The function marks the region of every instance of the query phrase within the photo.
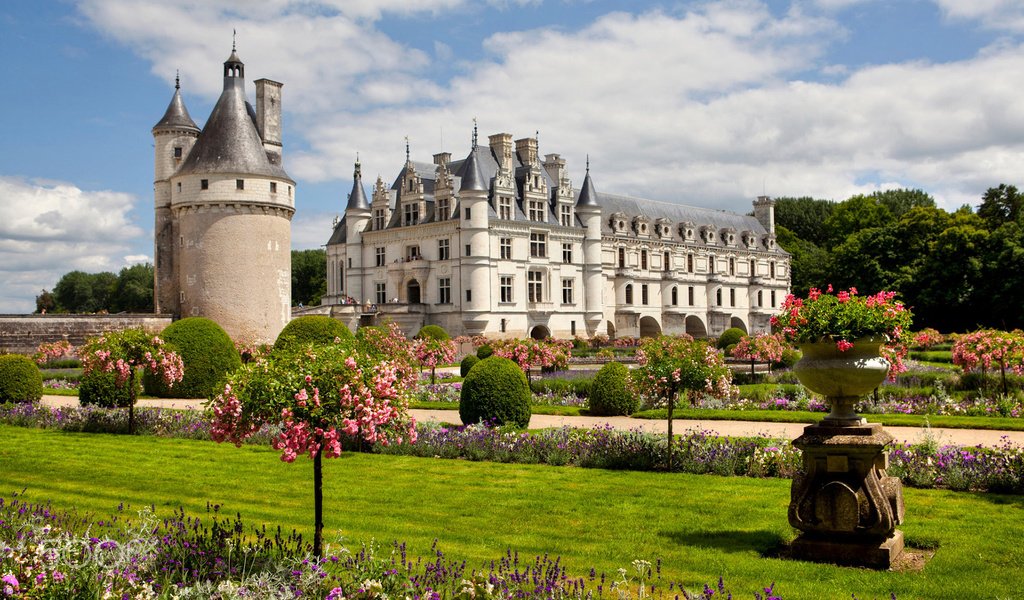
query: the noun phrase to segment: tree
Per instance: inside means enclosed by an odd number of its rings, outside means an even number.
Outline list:
[[[94,294],[94,288],[91,275],[78,270],[64,274],[54,288],[53,293],[59,310],[63,312],[95,312],[97,304]]]
[[[292,305],[300,305],[315,306],[320,304],[322,296],[326,294],[326,251],[322,249],[311,249],[307,250],[292,250],[291,254],[292,276]]]
[[[572,341],[568,340],[557,340],[549,338],[545,340],[519,339],[496,340],[490,343],[494,355],[507,358],[517,363],[524,372],[529,383],[533,365],[546,369],[566,368],[571,354]]]
[[[416,338],[413,342],[414,353],[421,367],[429,367],[431,375],[431,385],[436,384],[436,369],[438,365],[448,364],[454,361],[457,350],[456,342],[429,336]]]
[[[751,378],[755,378],[755,362],[768,362],[770,371],[771,364],[780,360],[788,345],[783,340],[779,334],[759,333],[753,336],[746,336],[737,343],[731,353],[733,357],[743,360],[751,360]]]
[[[984,315],[978,307],[985,303],[978,293],[983,269],[980,252],[987,246],[989,235],[987,231],[969,224],[959,224],[947,228],[932,242],[917,279],[909,284],[913,292],[907,296],[913,298],[914,309],[922,325],[936,328],[943,331],[964,331],[974,327],[993,315]]]
[[[45,289],[42,289],[40,294],[36,298],[36,313],[40,313],[53,312],[57,305],[54,295],[49,291]]]
[[[900,189],[873,192],[869,197],[888,209],[892,216],[898,218],[907,212],[915,208],[935,208],[935,201],[929,194],[919,189]]]
[[[794,294],[806,295],[811,288],[825,286],[832,278],[828,270],[829,252],[810,241],[802,239],[786,228],[781,226],[776,228],[778,245],[791,254],[790,264],[791,274],[791,287]]]
[[[959,336],[952,348],[953,362],[967,371],[980,368],[983,374],[994,366],[999,368],[1001,377],[1002,391],[1004,395],[1008,393],[1006,374],[1007,369],[1011,369],[1019,374],[1024,372],[1024,333],[1018,330],[1011,332],[987,329],[977,331]]]
[[[1005,223],[1012,222],[1020,222],[1024,216],[1024,197],[1014,185],[1001,184],[997,187],[988,189],[983,197],[977,213],[985,222],[990,231],[995,230]]]
[[[836,205],[834,201],[814,199],[810,197],[790,198],[776,198],[775,217],[777,227],[784,227],[793,233],[796,237],[820,247],[825,245],[829,238],[828,230],[824,225],[831,215]]]
[[[107,309],[111,312],[153,312],[154,282],[154,269],[151,264],[145,263],[122,268],[118,275],[116,284]]]
[[[876,198],[862,195],[857,195],[837,205],[826,221],[825,226],[828,232],[827,247],[832,248],[840,244],[853,234],[861,230],[869,228],[884,227],[893,220],[893,216],[889,209]]]
[[[282,353],[268,360],[244,365],[230,376],[223,392],[210,402],[213,415],[211,437],[218,442],[230,441],[240,446],[244,440],[266,425],[279,425],[281,429],[272,446],[281,452],[281,460],[291,463],[302,453],[313,459],[314,481],[314,532],[313,553],[318,559],[322,554],[323,514],[322,476],[322,459],[340,457],[343,439],[361,440],[371,443],[414,443],[416,439],[415,421],[407,413],[406,393],[412,382],[399,379],[400,373],[388,359],[382,360],[359,348],[355,340],[346,340],[339,344],[310,345],[291,353]]]
[[[183,362],[178,354],[166,348],[163,341],[157,336],[152,336],[141,329],[126,329],[119,332],[109,332],[97,338],[90,339],[79,351],[85,374],[99,371],[116,373],[116,386],[123,389],[126,385],[129,392],[129,434],[134,434],[134,406],[136,402],[138,370],[143,370],[162,377],[165,384],[171,386],[182,379],[184,373]]]
[[[723,355],[705,340],[696,340],[685,334],[677,337],[665,336],[644,339],[636,353],[638,366],[630,374],[630,390],[639,396],[645,405],[657,406],[666,405],[668,410],[668,470],[672,470],[673,444],[672,420],[676,399],[686,394],[692,395],[699,392],[709,394],[715,397],[727,397],[732,394],[731,372],[725,364]]]

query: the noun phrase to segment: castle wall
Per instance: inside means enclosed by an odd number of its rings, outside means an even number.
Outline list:
[[[94,315],[76,315],[48,314],[46,315],[0,315],[0,349],[15,353],[30,354],[35,352],[40,343],[66,340],[77,347],[85,343],[88,339],[109,331],[120,331],[126,329],[140,327],[150,333],[157,334],[173,321],[170,315],[138,314]]]

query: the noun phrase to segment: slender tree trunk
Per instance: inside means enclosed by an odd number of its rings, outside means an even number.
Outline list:
[[[673,456],[674,452],[673,443],[673,415],[675,399],[675,394],[674,393],[669,397],[668,404],[668,421],[667,425],[668,445],[667,470],[668,472],[672,472],[673,468]]]
[[[323,515],[322,468],[322,447],[317,450],[314,456],[313,462],[314,474],[314,521],[315,519],[313,546],[313,553],[315,557],[319,559],[322,555]]]
[[[1004,395],[1008,394],[1008,391],[1006,377],[1006,371],[1005,362],[1000,362],[1001,375],[1002,391]]]
[[[751,362],[751,381],[752,383],[756,381],[755,368],[755,361],[752,357]]]
[[[435,377],[436,366],[432,366],[431,369],[431,383],[432,385],[436,384],[436,375]]]
[[[128,422],[129,435],[134,435],[135,430],[134,425],[134,407],[136,403],[136,393],[135,378],[136,376],[134,367],[132,366],[128,380],[129,390],[129,424]]]

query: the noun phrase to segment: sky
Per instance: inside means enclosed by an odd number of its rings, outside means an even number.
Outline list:
[[[291,243],[296,250],[323,246],[352,186],[353,162],[360,157],[367,194],[378,174],[390,184],[404,163],[407,136],[413,159],[429,162],[433,154],[447,150],[456,160],[469,153],[474,118],[482,137],[499,132],[539,137],[540,154],[562,154],[576,187],[583,181],[587,156],[599,191],[746,213],[756,195],[809,196],[840,201],[856,194],[903,187],[923,189],[945,209],[977,204],[987,188],[1003,183],[1024,186],[1024,4],[1018,0],[743,0],[660,2],[575,0],[1,0],[0,5],[0,132],[0,313],[31,313],[35,296],[72,270],[117,272],[126,265],[153,260],[153,128],[173,95],[176,72],[191,116],[202,127],[222,88],[222,63],[230,54],[233,35],[246,66],[248,98],[254,103],[254,80],[266,77],[283,83],[284,166],[297,184]]]

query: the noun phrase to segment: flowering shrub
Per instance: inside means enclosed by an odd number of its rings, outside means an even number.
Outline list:
[[[547,370],[555,370],[566,369],[571,355],[572,342],[568,340],[558,340],[549,338],[545,340],[517,339],[497,340],[490,342],[494,355],[509,359],[517,363],[526,375],[528,381],[530,380],[531,368],[537,366]]]
[[[997,366],[1001,375],[1003,394],[1007,394],[1006,370],[1012,370],[1018,374],[1024,374],[1024,332],[1017,330],[1010,332],[995,330],[981,330],[958,336],[952,348],[953,362],[965,371],[979,369],[984,372]]]
[[[895,300],[895,292],[881,292],[865,297],[859,296],[856,287],[833,295],[831,284],[824,293],[813,287],[806,300],[789,295],[783,304],[781,314],[771,317],[772,327],[780,327],[786,339],[794,343],[818,342],[826,339],[834,341],[841,352],[850,349],[854,340],[865,337],[885,337],[889,345],[901,343],[904,332],[909,328],[912,318],[911,314],[900,301]]]
[[[319,557],[322,549],[322,506],[321,457],[334,458],[341,456],[343,436],[383,445],[416,441],[415,421],[406,414],[407,402],[405,393],[410,384],[399,380],[399,371],[390,361],[378,359],[358,347],[353,339],[345,343],[308,346],[290,353],[285,352],[268,361],[245,365],[230,375],[223,391],[209,404],[212,412],[211,437],[218,442],[230,441],[238,445],[268,423],[281,423],[281,431],[272,446],[281,452],[281,460],[291,462],[304,453],[314,460],[314,495],[315,509],[314,552]]]
[[[430,367],[431,384],[436,383],[436,367],[440,365],[449,364],[454,361],[457,349],[456,343],[449,339],[442,339],[437,337],[425,336],[413,340],[413,352],[418,363],[423,367]]]
[[[734,348],[731,355],[738,359],[772,363],[781,360],[783,351],[788,347],[778,334],[759,333],[752,336],[746,336],[739,341]]]
[[[395,322],[389,322],[385,325],[361,327],[357,332],[356,339],[363,351],[380,361],[388,360],[396,370],[396,381],[406,382],[411,386],[417,379],[416,360],[412,345]]]
[[[119,332],[111,332],[97,338],[90,339],[82,348],[80,353],[85,375],[96,371],[111,372],[115,373],[115,385],[120,388],[126,387],[129,391],[129,434],[134,433],[134,407],[137,397],[137,370],[142,370],[159,376],[169,388],[184,377],[184,369],[182,359],[177,353],[166,348],[162,339],[156,336],[152,336],[140,329],[126,329]]]
[[[945,341],[945,336],[935,329],[933,328],[926,328],[916,333],[913,337],[914,343],[919,347],[926,349]]]
[[[32,357],[38,365],[44,365],[51,362],[67,358],[74,358],[76,354],[75,348],[71,343],[66,340],[51,342],[44,342],[39,345],[36,354]]]

